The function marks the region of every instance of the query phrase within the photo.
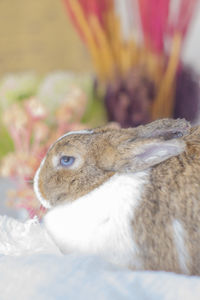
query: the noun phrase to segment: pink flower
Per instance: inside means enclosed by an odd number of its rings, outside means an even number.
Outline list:
[[[14,104],[11,106],[6,110],[5,111],[3,115],[3,121],[8,128],[13,128],[13,126],[16,130],[17,131],[22,131],[27,126],[28,122],[28,117],[24,110],[23,109],[19,104]]]
[[[36,121],[37,120],[41,120],[47,117],[47,111],[45,107],[35,98],[30,98],[30,99],[24,102],[24,106],[28,114],[32,119]]]
[[[0,175],[7,177],[11,177],[15,179],[17,184],[17,188],[9,193],[10,204],[16,207],[25,208],[29,214],[30,218],[36,215],[40,218],[44,215],[46,209],[42,208],[33,191],[32,182],[36,171],[42,159],[45,155],[49,146],[60,136],[66,132],[71,130],[84,128],[84,126],[79,123],[85,109],[86,103],[86,98],[84,93],[80,89],[75,89],[66,99],[58,110],[57,115],[53,117],[47,114],[47,110],[45,106],[40,103],[35,97],[27,100],[21,104],[15,104],[6,111],[3,120],[9,131],[13,139],[15,147],[15,151],[6,155],[1,162]],[[77,122],[70,123],[73,119]]]

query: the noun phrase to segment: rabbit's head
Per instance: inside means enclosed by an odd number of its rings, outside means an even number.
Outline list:
[[[179,120],[163,119],[151,123],[145,126],[140,126],[135,128],[123,129],[117,129],[107,126],[91,130],[69,132],[57,140],[50,148],[36,173],[34,180],[34,188],[38,198],[44,206],[48,208],[69,201],[73,201],[82,196],[90,192],[101,185],[116,173],[132,173],[142,171],[162,162],[163,161],[179,154],[184,151],[185,143],[180,137],[189,133],[190,129],[190,125],[184,120]]]

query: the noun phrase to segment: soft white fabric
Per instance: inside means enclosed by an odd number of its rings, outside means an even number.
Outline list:
[[[97,257],[93,256],[86,256],[74,254],[62,255],[47,234],[42,225],[35,220],[23,223],[14,219],[5,216],[0,218],[0,300],[36,300],[51,300],[55,299],[64,300],[81,300],[128,299],[132,300],[139,299],[164,299],[185,300],[200,299],[200,278],[178,275],[172,273],[160,272],[134,272],[129,270],[116,268]]]
[[[54,243],[50,238],[46,231],[36,218],[28,220],[24,223],[17,220],[13,218],[6,216],[0,216],[0,254],[9,255],[23,255],[37,253],[60,253],[57,247]]]

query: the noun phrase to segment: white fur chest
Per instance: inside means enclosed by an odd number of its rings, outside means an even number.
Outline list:
[[[125,267],[129,267],[142,268],[141,264],[137,258],[138,249],[134,241],[134,234],[132,230],[131,221],[134,217],[134,212],[136,208],[140,203],[142,190],[148,179],[147,171],[132,174],[115,175],[101,186],[88,194],[71,203],[68,203],[54,208],[48,212],[44,219],[45,225],[49,233],[64,253],[72,252],[80,252],[92,254],[97,254],[102,256],[112,263]]]

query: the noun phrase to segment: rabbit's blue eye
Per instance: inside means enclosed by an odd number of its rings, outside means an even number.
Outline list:
[[[66,167],[70,166],[74,163],[75,159],[74,157],[70,156],[62,156],[60,159],[60,165],[64,167]]]

